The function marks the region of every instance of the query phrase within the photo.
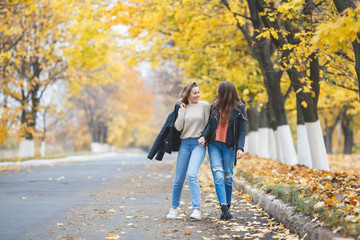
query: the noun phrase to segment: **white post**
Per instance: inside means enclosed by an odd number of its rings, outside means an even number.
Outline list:
[[[247,153],[249,152],[249,138],[247,134],[245,137],[244,152]]]
[[[19,144],[18,157],[21,158],[34,157],[35,153],[34,142],[33,138],[32,140],[27,140],[29,139],[22,138]]]
[[[312,162],[310,148],[309,144],[307,131],[305,125],[301,124],[298,124],[297,127],[297,148],[298,158],[299,164],[302,164],[310,168],[312,168]]]
[[[281,145],[281,152],[283,160],[281,162],[285,163],[289,165],[293,165],[297,164],[297,160],[295,148],[292,137],[289,125],[282,125],[277,128],[279,142]]]
[[[45,155],[46,145],[45,141],[42,141],[41,143],[40,154],[41,152],[41,157],[44,157]]]
[[[312,165],[313,168],[323,170],[330,170],[329,167],[326,150],[322,132],[321,125],[319,120],[315,121],[317,122],[305,122],[306,129],[307,131],[309,144],[311,153]]]
[[[277,143],[276,141],[275,134],[272,128],[269,128],[268,137],[268,142],[269,154],[269,158],[272,159],[276,159],[277,157]]]
[[[269,138],[268,136],[269,132],[269,128],[259,128],[258,133],[259,131],[259,137],[258,153],[259,157],[268,158],[270,157],[269,150],[269,141],[268,143]]]
[[[259,135],[258,131],[252,131],[248,133],[249,137],[249,147],[248,151],[249,149],[249,154],[252,155],[258,155],[258,147],[259,139]]]
[[[101,146],[100,143],[96,142],[92,142],[91,145],[91,152],[95,153],[99,153],[103,150],[101,150]]]

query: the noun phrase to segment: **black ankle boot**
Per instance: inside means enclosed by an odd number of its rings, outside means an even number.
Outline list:
[[[231,202],[230,202],[228,203],[227,204],[228,208],[230,211],[231,203]]]
[[[221,205],[221,208],[222,212],[220,218],[223,219],[227,220],[233,218],[233,217],[230,211],[229,210],[227,205]]]

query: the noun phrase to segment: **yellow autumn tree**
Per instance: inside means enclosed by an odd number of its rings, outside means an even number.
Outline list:
[[[123,37],[132,39],[131,43],[126,45],[125,56],[130,64],[134,65],[142,61],[150,61],[154,67],[167,61],[174,62],[184,74],[186,81],[194,80],[198,82],[202,91],[202,97],[209,101],[216,96],[216,83],[225,80],[235,82],[240,92],[248,93],[244,97],[247,101],[249,96],[252,96],[260,101],[266,101],[266,94],[259,75],[259,69],[251,56],[244,39],[234,24],[234,20],[224,7],[215,1],[204,2],[200,1],[188,1],[184,2],[172,1],[143,1],[136,0],[127,2],[117,1],[114,7],[108,11],[108,16],[112,25],[129,25],[128,36]],[[248,87],[251,82],[253,87]]]
[[[129,27],[125,37],[134,40],[127,46],[127,58],[130,64],[136,64],[141,61],[149,61],[155,65],[167,61],[171,61],[177,64],[188,80],[195,79],[200,83],[200,88],[206,90],[204,96],[208,100],[214,97],[217,83],[225,79],[235,82],[244,99],[250,102],[267,103],[266,91],[272,95],[269,101],[277,114],[281,112],[281,94],[294,97],[294,94],[289,95],[287,90],[295,89],[299,107],[298,111],[302,113],[310,133],[316,133],[317,137],[308,138],[320,143],[310,143],[314,167],[327,169],[326,153],[322,143],[321,129],[317,110],[322,102],[320,87],[326,81],[348,90],[357,89],[353,76],[346,74],[352,81],[344,81],[337,78],[349,69],[346,62],[323,51],[319,51],[314,41],[317,35],[316,30],[336,16],[335,7],[332,1],[307,1],[301,0],[280,2],[273,0],[249,1],[172,1],[150,1],[134,0],[126,2],[119,1],[106,13],[111,25],[123,24]],[[275,120],[279,127],[288,124],[284,113]],[[348,112],[354,111],[358,108],[349,97],[354,97],[354,93],[348,93],[346,100],[353,105]],[[269,46],[271,59],[264,55],[265,45]],[[283,72],[287,72],[288,76],[281,77],[288,82],[278,80]],[[347,24],[348,30],[356,34],[357,30]],[[274,65],[279,69],[273,70]],[[279,88],[277,81],[282,84]],[[316,128],[315,132],[309,128]],[[294,98],[290,104],[295,103]],[[345,56],[351,56],[349,52]],[[328,89],[324,87],[324,93]],[[273,89],[277,89],[274,95]]]
[[[78,87],[77,82],[90,81],[95,78],[79,78],[77,72],[91,72],[95,74],[97,69],[110,60],[110,52],[116,48],[116,42],[113,32],[106,24],[104,16],[106,6],[110,3],[103,1],[78,1],[62,0],[60,1],[12,1],[0,6],[1,11],[0,15],[2,23],[0,27],[1,39],[0,46],[1,78],[0,82],[2,95],[9,100],[7,105],[2,104],[1,114],[17,119],[20,123],[18,128],[19,136],[30,140],[36,137],[37,114],[42,107],[42,98],[56,81],[67,81],[74,83],[71,88],[75,89]],[[98,80],[92,84],[100,84],[102,80]],[[2,123],[6,120],[3,116]],[[30,148],[29,152],[34,152]]]
[[[128,146],[132,146],[149,147],[152,143],[154,136],[154,121],[155,123],[154,114],[154,97],[153,92],[148,89],[137,71],[131,68],[127,68],[116,83],[118,89],[115,93],[113,98],[111,98],[110,103],[116,113],[109,124],[109,143],[115,146],[121,147]]]

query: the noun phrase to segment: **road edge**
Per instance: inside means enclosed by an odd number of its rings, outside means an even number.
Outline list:
[[[129,155],[127,156],[139,155],[139,153],[128,153],[114,152],[111,152],[107,153],[100,153],[88,155],[82,155],[63,157],[51,159],[36,159],[23,161],[5,162],[0,162],[0,172],[3,172],[17,170],[28,167],[49,166],[51,166],[57,164],[64,164],[72,162],[89,161],[105,158],[112,157],[116,157],[120,155]]]
[[[312,222],[313,218],[307,215],[300,213],[296,211],[295,207],[281,200],[270,194],[266,194],[262,191],[251,186],[248,182],[241,180],[237,178],[233,178],[233,185],[237,190],[241,190],[245,194],[250,195],[253,202],[260,205],[267,213],[276,220],[284,224],[284,226],[292,232],[297,234],[301,237],[307,236],[305,239],[314,240],[356,240],[353,238],[344,238],[336,234],[335,234],[325,227],[321,226],[319,222]]]

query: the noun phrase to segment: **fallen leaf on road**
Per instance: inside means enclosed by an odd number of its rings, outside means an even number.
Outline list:
[[[225,234],[225,235],[220,236],[220,238],[226,239],[230,239],[231,237],[229,235]]]
[[[184,235],[191,235],[193,233],[191,232],[184,232]]]
[[[112,235],[106,234],[106,239],[120,239],[120,236],[118,235]]]

